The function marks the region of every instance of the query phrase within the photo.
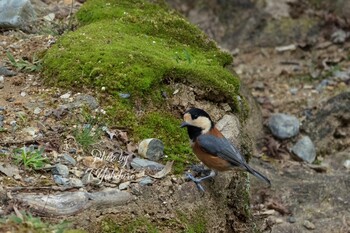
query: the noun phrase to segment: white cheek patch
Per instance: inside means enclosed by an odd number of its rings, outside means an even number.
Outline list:
[[[183,116],[185,122],[189,123],[192,122],[192,119],[190,114],[188,113],[184,114],[184,118]]]
[[[206,117],[199,117],[195,120],[194,121],[196,126],[201,128],[203,129],[202,132],[204,134],[208,132],[211,128],[211,121]]]

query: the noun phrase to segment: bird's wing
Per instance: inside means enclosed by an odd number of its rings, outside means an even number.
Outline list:
[[[197,139],[200,146],[203,150],[213,155],[220,157],[225,160],[229,162],[234,166],[242,167],[246,168],[246,162],[244,158],[242,156],[238,149],[225,138],[224,137],[220,138],[207,134],[202,134],[204,135],[200,135]]]

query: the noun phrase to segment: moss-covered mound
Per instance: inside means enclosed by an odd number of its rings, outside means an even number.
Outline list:
[[[183,161],[187,159],[186,155],[190,154],[186,132],[174,128],[181,121],[173,116],[166,109],[166,100],[162,98],[161,91],[171,91],[166,84],[173,81],[187,83],[220,95],[230,102],[234,102],[239,88],[239,81],[224,66],[232,62],[232,57],[228,54],[219,50],[213,41],[209,40],[198,28],[189,23],[175,12],[171,11],[163,4],[157,4],[141,0],[91,0],[86,2],[77,14],[77,18],[81,25],[78,30],[65,34],[57,42],[44,56],[44,76],[47,83],[57,85],[61,87],[89,88],[101,93],[101,89],[105,89],[104,99],[109,106],[107,112],[112,124],[129,128],[136,140],[146,137],[156,137],[164,140],[170,159],[175,159]],[[127,99],[122,99],[118,96],[122,93],[128,93],[131,97]],[[136,105],[142,114],[136,117],[134,110]]]

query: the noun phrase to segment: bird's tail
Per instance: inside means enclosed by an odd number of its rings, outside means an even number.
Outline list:
[[[252,168],[248,165],[246,165],[246,167],[247,171],[255,176],[260,179],[266,182],[266,184],[267,182],[270,187],[271,185],[271,184],[270,180],[259,172]]]

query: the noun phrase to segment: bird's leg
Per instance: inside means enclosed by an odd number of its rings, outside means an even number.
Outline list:
[[[204,177],[200,178],[195,178],[192,174],[188,173],[186,173],[186,176],[187,178],[192,180],[196,185],[198,189],[198,190],[203,192],[205,191],[203,187],[200,183],[204,180],[209,179],[207,178],[211,178],[215,176],[216,176],[216,172],[213,170],[211,170],[210,174]]]

